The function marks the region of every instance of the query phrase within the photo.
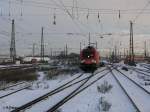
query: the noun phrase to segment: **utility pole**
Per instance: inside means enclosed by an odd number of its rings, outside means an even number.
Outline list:
[[[135,64],[134,57],[134,49],[133,36],[133,24],[131,20],[130,23],[130,43],[129,56],[129,63],[128,64],[132,66],[136,65]]]
[[[15,27],[14,18],[12,21],[12,25],[11,38],[10,51],[10,57],[12,60],[14,64],[15,62],[16,56],[16,52],[15,39]]]
[[[75,18],[74,11],[75,4],[75,0],[73,0],[72,12],[72,17]]]
[[[147,52],[146,41],[144,43],[144,56],[147,57]]]
[[[117,46],[115,44],[114,55],[114,60],[116,63],[117,59]]]
[[[64,46],[64,50],[63,54],[64,58],[66,55],[66,46]]]
[[[50,48],[50,53],[51,51],[50,55],[51,59],[53,55],[53,50],[54,49]]]
[[[95,43],[96,45],[96,50],[97,48],[97,40]]]
[[[78,19],[79,15],[78,10],[78,1],[77,0],[73,0],[72,13],[72,17]],[[75,11],[75,9],[76,9],[76,10]]]
[[[126,51],[124,47],[124,60],[126,57]]]
[[[43,32],[44,28],[42,26],[41,37],[41,60],[43,63],[44,59],[44,41]]]
[[[129,51],[127,49],[126,54],[127,52],[126,56],[128,57],[129,55]]]
[[[89,33],[89,46],[90,46],[91,40],[90,39],[91,39],[90,35],[90,31]]]
[[[81,41],[80,43],[80,53],[81,51]]]
[[[35,55],[35,43],[33,43],[32,54],[33,58]]]
[[[68,47],[66,43],[66,53],[65,53],[67,57],[68,53]]]

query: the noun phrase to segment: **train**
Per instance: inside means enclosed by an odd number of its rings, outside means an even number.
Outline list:
[[[96,48],[95,48],[92,46],[89,46],[85,47],[85,48],[81,50],[80,55],[80,68],[84,71],[90,71],[88,72],[92,71],[92,72],[96,70],[98,67],[100,63],[100,57],[99,53]]]

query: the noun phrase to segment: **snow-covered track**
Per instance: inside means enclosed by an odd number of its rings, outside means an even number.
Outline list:
[[[102,78],[107,75],[110,71],[107,72],[93,80],[94,81],[89,82],[92,78],[93,77],[97,75],[98,74],[100,73],[93,74],[86,80],[77,88],[68,95],[65,97],[60,101],[53,106],[48,110],[45,112],[54,112],[60,107],[70,100],[77,95],[89,87]]]
[[[114,69],[117,71],[128,79],[132,82],[137,86],[147,93],[148,94],[150,95],[150,92],[148,91],[143,87],[135,81],[134,80],[130,78],[119,70],[118,69]]]
[[[141,71],[143,72],[150,73],[150,70],[147,70],[136,68],[133,69]]]
[[[150,71],[150,65],[144,64],[140,64],[141,66],[145,68],[149,71]]]
[[[35,68],[35,65],[30,64],[28,65],[22,65],[16,66],[18,65],[12,65],[8,66],[0,67],[0,70],[11,70],[24,69],[31,68]]]
[[[0,95],[0,99],[4,98],[11,95],[21,91],[29,88],[30,87],[32,86],[30,85],[26,85],[28,86],[21,87],[21,88],[14,91],[1,96]]]
[[[10,111],[13,112],[18,112],[22,110],[24,110],[31,107],[32,106],[36,104],[41,101],[42,101],[47,98],[60,92],[61,92],[66,89],[73,86],[74,85],[78,84],[86,80],[90,77],[92,76],[89,76],[85,78],[80,79],[81,75],[82,77],[84,73],[81,73],[80,75],[67,82],[53,90],[35,99],[19,107],[14,110]],[[102,72],[106,70],[106,68],[100,71],[101,72]]]
[[[149,72],[150,74],[150,71],[149,70],[145,70],[134,67],[128,66],[127,68],[132,70],[136,72],[144,75],[150,77]],[[117,68],[116,66],[115,68]]]
[[[136,72],[144,75],[150,77],[150,75],[148,75],[150,72],[144,71],[140,69],[133,68],[132,70]],[[148,74],[147,75],[147,73],[148,73]]]
[[[3,90],[9,89],[16,86],[27,83],[24,81],[22,82],[21,82],[8,86],[1,88],[0,87],[0,91]]]
[[[137,112],[141,112],[138,107],[134,102],[130,96],[129,96],[127,92],[122,85],[115,75],[112,70],[110,70],[112,75],[116,81],[123,91],[130,101],[134,107],[137,111]]]
[[[139,110],[139,112],[150,112],[150,105],[149,107],[150,101],[150,92],[148,91],[133,80],[119,70],[115,68],[116,73],[120,73],[117,75],[115,75],[116,77],[119,81],[122,86],[126,91],[132,100]]]
[[[30,107],[35,104],[45,99],[46,99],[46,98],[58,93],[59,92],[64,90],[76,84],[85,80],[87,78],[85,78],[81,80],[77,81],[76,80],[80,78],[84,73],[81,73],[80,75],[76,77],[62,85],[55,89],[41,96],[36,99],[32,100],[32,101],[25,104],[12,111],[13,112],[18,112],[22,110],[26,110],[25,109]],[[74,82],[75,80],[76,82]],[[75,83],[72,83],[73,82]]]

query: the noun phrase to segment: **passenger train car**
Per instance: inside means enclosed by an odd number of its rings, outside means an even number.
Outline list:
[[[85,71],[95,71],[99,65],[100,61],[100,59],[99,52],[92,46],[87,46],[87,47],[82,50],[81,49],[80,56],[80,68]]]

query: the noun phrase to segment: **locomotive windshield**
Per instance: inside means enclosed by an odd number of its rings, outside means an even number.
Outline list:
[[[83,50],[83,57],[86,58],[93,58],[94,56],[94,51],[91,49],[87,49]]]

